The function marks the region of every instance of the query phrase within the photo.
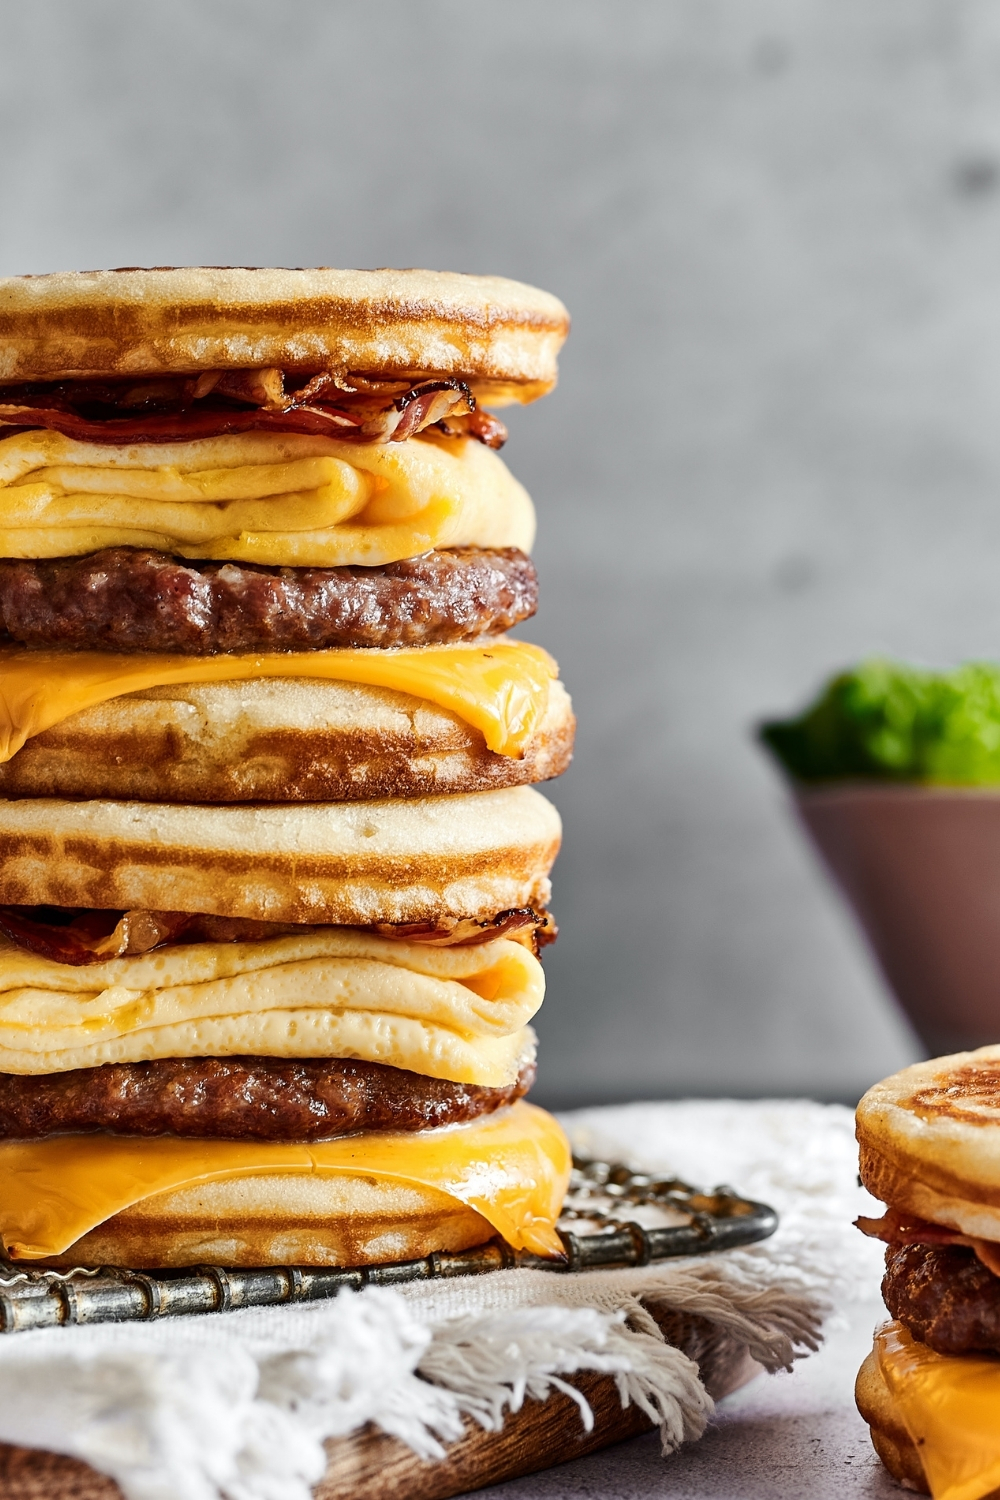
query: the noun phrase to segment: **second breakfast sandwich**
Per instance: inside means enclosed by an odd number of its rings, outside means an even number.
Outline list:
[[[498,456],[505,429],[485,407],[533,400],[552,386],[568,318],[556,298],[507,280],[432,273],[161,268],[0,280],[0,1234],[8,1257],[52,1265],[363,1264],[468,1248],[495,1235],[544,1255],[562,1250],[555,1228],[569,1169],[567,1142],[551,1117],[522,1100],[534,1076],[533,1016],[545,993],[538,949],[555,934],[546,903],[561,831],[557,812],[531,785],[564,770],[572,751],[573,713],[547,653],[503,634],[535,611],[532,502]]]
[[[882,1217],[857,1220],[864,1233],[887,1242],[882,1294],[893,1320],[876,1329],[874,1347],[859,1371],[855,1396],[877,1452],[890,1473],[908,1488],[930,1493],[938,1500],[983,1500],[998,1493],[1000,1477],[1000,1046],[990,1046],[914,1064],[871,1088],[859,1104],[857,1118],[861,1180],[887,1206]]]

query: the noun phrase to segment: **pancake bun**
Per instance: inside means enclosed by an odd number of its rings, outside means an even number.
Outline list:
[[[81,711],[31,739],[0,770],[0,797],[102,798],[192,803],[352,801],[475,792],[545,781],[564,772],[571,759],[575,722],[568,694],[560,682],[551,683],[546,713],[520,759],[488,750],[482,732],[449,710],[401,692],[366,685],[298,678],[164,686],[133,693]]]
[[[0,801],[0,904],[175,910],[288,922],[354,926],[433,921],[458,917],[485,919],[510,908],[546,906],[550,892],[548,875],[561,843],[561,823],[555,807],[529,786],[476,793],[355,803],[219,806],[102,800],[74,801],[44,798]]]
[[[859,1371],[855,1386],[855,1401],[861,1416],[869,1426],[872,1444],[881,1461],[893,1478],[907,1489],[927,1494],[929,1489],[917,1448],[904,1424],[881,1371],[875,1350],[866,1357]]]
[[[554,296],[506,278],[415,270],[208,268],[144,268],[0,278],[0,381],[9,382],[270,367],[308,372],[324,370],[375,377],[457,377],[468,381],[476,394],[494,406],[535,400],[556,384],[556,357],[570,326],[565,308]]]
[[[865,1187],[882,1202],[971,1236],[1000,1241],[1000,1046],[995,1045],[915,1064],[872,1087],[857,1109],[857,1136],[860,1147],[860,1171]]]
[[[421,1258],[435,1251],[457,1252],[488,1241],[496,1233],[486,1219],[451,1196],[428,1186],[363,1175],[327,1176],[273,1173],[207,1182],[159,1194],[121,1211],[76,1241],[65,1253],[36,1264],[71,1266],[179,1267],[206,1264],[234,1267],[275,1265],[352,1266]]]

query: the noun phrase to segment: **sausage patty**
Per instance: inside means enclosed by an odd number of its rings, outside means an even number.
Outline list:
[[[123,1063],[35,1076],[0,1074],[0,1138],[33,1139],[64,1132],[103,1132],[132,1136],[174,1135],[188,1137],[285,1141],[311,1141],[363,1130],[413,1131],[468,1121],[522,1097],[534,1082],[535,1063],[525,1063],[515,1084],[505,1088],[487,1088],[434,1079],[386,1065],[356,1060],[334,1059],[287,1060],[269,1057],[223,1057]]]
[[[972,1249],[965,1246],[917,1244],[892,1244],[886,1251],[886,1270],[881,1293],[890,1312],[919,1340],[940,1354],[955,1355],[977,1350],[1000,1351],[1000,1280],[979,1260]]]
[[[443,550],[379,567],[268,567],[239,563],[184,561],[154,550],[116,547],[78,558],[0,561],[0,621],[8,639],[30,646],[117,651],[152,651],[204,655],[224,652],[297,650],[342,647],[386,647],[443,643],[500,633],[535,613],[538,581],[531,560],[516,548]]]

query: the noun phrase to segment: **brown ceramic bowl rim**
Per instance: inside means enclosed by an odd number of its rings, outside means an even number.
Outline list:
[[[791,781],[791,793],[796,802],[870,801],[881,800],[935,802],[1000,801],[1000,783],[993,785],[964,785],[866,780],[860,778],[856,780],[843,779],[812,783]]]

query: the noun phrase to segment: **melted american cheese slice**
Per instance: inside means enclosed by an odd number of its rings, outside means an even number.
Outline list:
[[[385,650],[347,649],[202,657],[32,650],[19,647],[0,647],[0,762],[9,760],[29,738],[87,708],[129,693],[166,685],[271,678],[313,678],[357,683],[404,692],[451,711],[482,732],[489,750],[519,759],[546,711],[550,681],[557,675],[557,665],[544,649],[527,643],[499,640],[484,646],[462,644]]]
[[[437,548],[465,546],[516,547],[530,552],[535,526],[531,500],[497,455],[473,440],[423,436],[395,444],[365,445],[291,434],[248,433],[178,443],[111,445],[76,441],[54,432],[31,432],[0,439],[0,557],[36,558],[79,555],[119,545],[151,547],[193,559],[239,560],[270,565],[382,565]]]
[[[309,1145],[193,1140],[162,1136],[145,1140],[104,1135],[66,1135],[25,1142],[0,1142],[0,1236],[9,1255],[28,1260],[64,1253],[82,1236],[130,1206],[161,1193],[212,1180],[275,1173],[358,1175],[434,1188],[480,1213],[510,1245],[543,1254],[560,1254],[563,1248],[554,1228],[569,1179],[570,1151],[563,1132],[550,1114],[521,1101],[512,1107],[462,1126],[416,1132],[367,1132]]]
[[[512,1084],[532,1043],[527,1025],[545,997],[542,965],[524,945],[504,938],[477,945],[443,948],[382,938],[360,931],[335,927],[257,942],[176,944],[142,955],[77,967],[25,952],[9,942],[0,942],[0,1073],[45,1074],[111,1063],[198,1056],[354,1057],[452,1081],[495,1087]]]
[[[898,1412],[918,1451],[934,1500],[981,1500],[1000,1485],[1000,1359],[976,1355],[942,1356],[914,1339],[900,1323],[890,1323],[876,1333],[875,1344],[879,1367]]]

